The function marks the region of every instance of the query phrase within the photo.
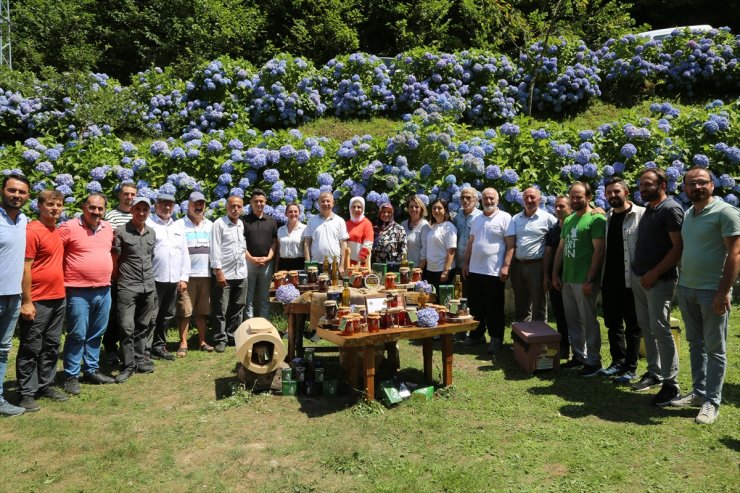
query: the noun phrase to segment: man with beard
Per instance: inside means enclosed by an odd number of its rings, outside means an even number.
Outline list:
[[[330,192],[322,192],[319,197],[320,214],[310,218],[304,231],[304,250],[306,260],[314,260],[320,262],[325,258],[332,259],[336,256],[339,260],[339,273],[343,275],[343,267],[346,244],[349,237],[345,221],[333,212],[334,201],[333,196]]]
[[[3,386],[9,353],[12,347],[12,341],[21,307],[22,297],[22,281],[24,269],[24,259],[26,244],[26,233],[27,217],[20,211],[29,198],[30,183],[26,177],[18,174],[10,174],[5,176],[2,183],[2,207],[0,207],[0,270],[3,274],[3,281],[0,285],[0,416],[15,416],[25,413],[25,408],[9,404],[3,397]]]
[[[540,209],[541,193],[537,188],[529,187],[523,192],[524,210],[513,217],[506,234],[507,250],[513,250],[513,259],[511,265],[510,277],[515,299],[515,321],[547,321],[547,296],[542,284],[543,274],[543,259],[545,248],[545,237],[548,231],[557,221],[555,217],[544,209]]]
[[[486,188],[482,194],[483,212],[474,219],[470,226],[470,237],[466,244],[463,267],[463,274],[468,278],[469,286],[470,306],[472,313],[479,322],[478,327],[469,334],[468,338],[477,341],[485,342],[486,329],[490,337],[488,352],[494,354],[501,348],[504,333],[505,321],[504,307],[505,297],[505,282],[501,277],[503,271],[509,267],[513,252],[508,250],[505,237],[511,221],[511,215],[498,209],[498,192],[492,188]]]
[[[681,256],[683,246],[681,231],[684,215],[683,210],[676,200],[666,195],[667,178],[664,171],[658,168],[645,168],[639,174],[639,193],[648,206],[639,224],[635,255],[632,262],[631,283],[639,325],[643,332],[648,366],[647,371],[631,388],[636,391],[645,391],[661,383],[661,390],[652,398],[652,403],[659,406],[665,406],[680,393],[677,381],[678,369],[678,355],[670,327],[671,302],[678,275],[676,266]]]
[[[42,190],[38,197],[39,220],[28,223],[26,234],[26,248],[23,281],[23,303],[21,307],[20,341],[16,363],[16,374],[18,382],[18,390],[22,397],[20,405],[28,411],[38,411],[40,407],[35,399],[41,397],[59,401],[67,401],[69,396],[53,388],[65,313],[65,296],[63,266],[64,249],[56,225],[63,210],[64,195],[56,190]]]
[[[121,183],[119,193],[119,203],[117,207],[108,211],[103,219],[110,223],[114,231],[121,226],[125,225],[131,218],[131,209],[133,201],[137,194],[137,186],[132,182],[129,181]],[[108,328],[103,337],[103,345],[105,349],[109,365],[117,365],[120,360],[118,353],[119,334],[117,300],[117,289],[114,281],[111,286],[111,307]]]
[[[601,338],[599,324],[596,313],[596,301],[599,289],[599,276],[604,255],[605,219],[601,214],[593,214],[589,203],[592,196],[590,184],[576,181],[569,189],[570,205],[574,213],[565,220],[555,259],[552,277],[552,283],[554,288],[562,291],[568,329],[573,355],[573,359],[561,367],[573,368],[583,365],[579,375],[589,377],[598,375],[602,369],[600,356]],[[562,281],[560,274],[562,266]]]
[[[712,197],[714,186],[711,175],[705,168],[693,167],[688,170],[684,177],[685,190],[693,204],[686,214],[681,231],[684,247],[681,259],[682,269],[678,284],[678,301],[685,325],[691,363],[693,391],[688,394],[671,401],[670,405],[680,407],[697,405],[702,407],[694,420],[699,424],[712,424],[718,416],[727,361],[727,338],[732,286],[740,272],[740,209]]]
[[[624,180],[619,177],[613,177],[605,183],[605,195],[611,207],[606,216],[607,220],[606,248],[602,273],[602,306],[605,324],[607,328],[612,362],[610,366],[603,370],[602,374],[609,377],[623,377],[616,383],[625,383],[634,379],[637,365],[641,332],[637,319],[631,285],[630,265],[635,253],[638,225],[645,211],[643,207],[632,203],[628,200],[629,190]]]
[[[108,200],[102,194],[92,193],[84,201],[81,217],[67,221],[58,228],[64,247],[64,278],[67,302],[67,334],[64,345],[64,354],[65,392],[76,396],[80,393],[79,374],[83,371],[83,381],[94,384],[110,384],[116,381],[112,378],[99,372],[99,359],[101,339],[107,327],[110,307],[110,287],[113,268],[112,253],[114,234],[110,224],[103,220]]]
[[[158,193],[155,204],[155,214],[147,219],[147,225],[154,230],[156,239],[155,243],[153,264],[157,301],[157,308],[151,322],[153,329],[150,334],[148,344],[150,351],[151,358],[173,361],[176,357],[166,349],[166,338],[169,324],[175,315],[175,304],[178,296],[186,290],[190,272],[190,263],[184,229],[182,224],[173,220],[172,215],[175,203],[175,197],[165,193]]]
[[[277,250],[277,223],[274,218],[264,213],[267,198],[265,192],[260,189],[254,189],[250,198],[251,211],[243,219],[247,251],[246,255],[248,268],[247,295],[245,314],[246,319],[257,317],[267,318],[269,314],[269,291],[273,270],[273,259]]]
[[[145,224],[152,208],[147,197],[135,197],[131,208],[132,218],[125,224],[117,228],[113,250],[115,262],[117,267],[118,313],[123,361],[121,371],[116,377],[116,383],[124,383],[135,373],[150,373],[155,370],[154,365],[145,352],[147,338],[152,317],[156,312],[156,291],[153,267],[153,259],[156,240],[154,230]]]

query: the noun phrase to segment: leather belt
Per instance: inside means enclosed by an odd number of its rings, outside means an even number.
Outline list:
[[[542,258],[534,259],[523,260],[514,258],[516,261],[522,264],[533,264],[539,262],[540,262],[543,260]]]

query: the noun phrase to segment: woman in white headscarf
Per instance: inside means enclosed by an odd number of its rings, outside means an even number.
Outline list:
[[[361,197],[357,196],[352,198],[349,203],[350,217],[346,222],[349,238],[347,244],[350,254],[350,265],[363,264],[369,263],[370,254],[372,250],[374,237],[373,226],[370,220],[364,215],[365,209],[365,200]]]

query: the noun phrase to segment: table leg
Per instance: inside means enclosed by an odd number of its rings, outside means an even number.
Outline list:
[[[295,353],[294,357],[304,358],[304,333],[306,316],[302,314],[292,314],[294,321],[295,343],[294,341],[295,349]]]
[[[367,401],[374,401],[375,381],[375,351],[374,346],[370,345],[363,348],[363,370],[365,391]]]
[[[433,363],[432,359],[433,353],[433,338],[424,338],[422,341],[424,373],[424,376],[427,383],[432,383],[433,369]]]
[[[359,388],[358,376],[357,359],[358,355],[356,349],[352,348],[345,349],[340,347],[340,352],[344,354],[345,368],[347,373],[346,378],[351,389],[355,390]]]
[[[286,357],[286,361],[290,362],[295,358],[295,354],[296,326],[295,319],[296,315],[292,313],[288,308],[287,311],[287,321],[288,343],[288,347]]]
[[[441,336],[443,365],[443,386],[448,386],[452,385],[452,374],[453,352],[453,339],[451,334],[445,334]]]

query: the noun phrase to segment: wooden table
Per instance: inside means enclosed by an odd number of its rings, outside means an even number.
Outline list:
[[[288,303],[284,305],[284,312],[287,318],[288,346],[286,357],[288,363],[296,357],[304,357],[304,347],[303,342],[305,325],[309,316],[310,318],[311,303]],[[308,346],[313,348],[315,352],[335,352],[339,349],[335,347],[330,347]]]
[[[375,345],[397,341],[401,339],[422,339],[423,347],[424,374],[427,382],[432,382],[432,371],[433,337],[441,335],[443,368],[443,386],[450,386],[452,382],[453,344],[453,334],[470,331],[476,328],[479,322],[473,320],[472,322],[439,325],[433,328],[405,327],[392,328],[373,333],[365,333],[348,336],[343,336],[337,331],[317,328],[317,334],[322,338],[336,344],[339,348],[340,354],[344,353],[350,385],[357,389],[357,354],[362,351],[363,357],[363,369],[364,387],[366,399],[370,401],[374,400],[375,386]]]

